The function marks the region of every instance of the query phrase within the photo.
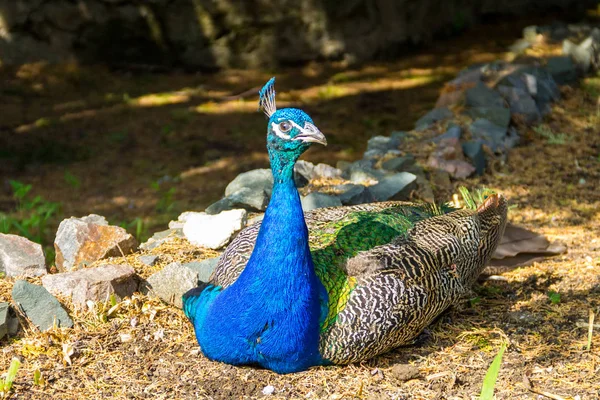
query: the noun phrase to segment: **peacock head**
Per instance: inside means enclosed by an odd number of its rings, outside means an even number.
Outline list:
[[[267,137],[267,146],[270,152],[276,152],[280,154],[285,154],[289,158],[294,161],[314,143],[318,143],[326,146],[327,142],[325,137],[321,131],[315,126],[312,119],[303,111],[299,109],[293,108],[276,109],[274,84],[275,78],[271,78],[260,91],[259,108],[269,117]]]

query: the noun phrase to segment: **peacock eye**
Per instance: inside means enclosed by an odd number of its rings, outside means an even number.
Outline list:
[[[279,124],[279,127],[282,132],[287,132],[291,130],[292,128],[292,127],[291,123],[287,121],[284,121]]]

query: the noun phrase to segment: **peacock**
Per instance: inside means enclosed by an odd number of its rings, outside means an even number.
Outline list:
[[[304,214],[293,176],[294,163],[314,143],[326,145],[326,138],[306,113],[296,108],[276,109],[274,83],[272,77],[260,91],[259,107],[268,117],[267,147],[274,180],[271,200],[262,220],[242,230],[225,250],[210,280],[183,294],[184,312],[193,324],[202,353],[209,359],[236,365],[257,365],[282,374],[303,371],[312,366],[351,363],[368,359],[402,345],[411,344],[421,331],[445,310],[463,299],[494,252],[502,236],[506,222],[507,202],[500,194],[490,194],[477,205],[471,196],[465,195],[468,206],[462,209],[423,203],[393,201],[313,210]]]

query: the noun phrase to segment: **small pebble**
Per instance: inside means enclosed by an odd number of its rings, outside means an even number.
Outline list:
[[[132,341],[133,339],[132,335],[130,334],[124,333],[119,335],[120,336],[120,340],[122,343],[126,343]]]
[[[274,393],[275,389],[272,385],[268,385],[263,388],[262,393],[265,395],[272,395]]]
[[[397,379],[401,381],[406,381],[420,377],[420,372],[417,366],[409,364],[397,364],[392,367],[391,371],[391,375]]]
[[[143,255],[138,257],[138,260],[142,263],[149,266],[154,266],[159,260],[159,256],[155,255],[147,254],[148,255]]]

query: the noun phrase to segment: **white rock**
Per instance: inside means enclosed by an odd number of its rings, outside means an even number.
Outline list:
[[[192,244],[213,249],[217,249],[226,245],[231,239],[233,235],[244,227],[246,223],[247,213],[245,209],[236,209],[222,212],[213,216],[202,212],[187,215],[183,230],[184,235]]]

